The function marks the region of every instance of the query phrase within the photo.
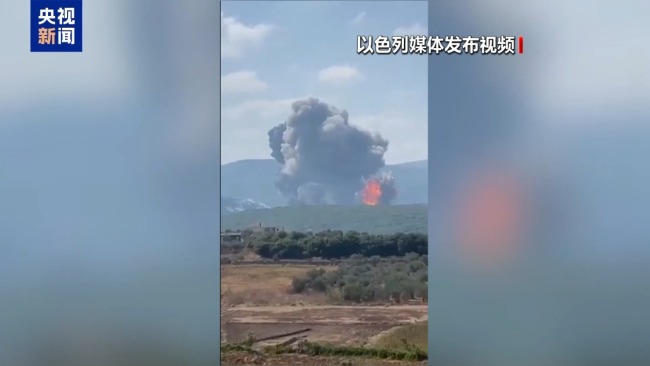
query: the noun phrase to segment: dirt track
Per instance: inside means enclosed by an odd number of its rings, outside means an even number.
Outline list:
[[[222,342],[234,342],[242,340],[249,333],[253,333],[256,338],[264,338],[283,333],[287,333],[307,328],[313,329],[307,334],[309,340],[314,341],[345,345],[361,345],[377,334],[399,325],[410,324],[427,320],[427,305],[404,305],[400,306],[276,306],[234,307],[226,309],[222,312]]]

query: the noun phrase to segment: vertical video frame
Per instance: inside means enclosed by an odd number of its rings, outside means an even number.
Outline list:
[[[221,365],[426,365],[428,314],[428,238],[427,234],[428,176],[427,56],[411,52],[409,39],[427,35],[427,2],[250,1],[221,3],[221,231],[220,243]]]

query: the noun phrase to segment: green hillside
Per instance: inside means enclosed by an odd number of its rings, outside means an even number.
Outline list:
[[[223,215],[221,220],[222,230],[228,229],[236,230],[261,223],[265,226],[283,227],[288,230],[299,231],[315,231],[330,230],[355,231],[382,234],[387,234],[400,232],[407,233],[427,233],[427,205],[420,205],[360,206],[319,206],[279,207],[268,209],[253,210]]]

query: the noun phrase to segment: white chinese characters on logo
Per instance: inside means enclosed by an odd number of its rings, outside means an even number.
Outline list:
[[[62,25],[74,25],[75,23],[75,9],[73,8],[59,8],[58,11],[59,17],[58,15],[59,24]]]
[[[40,25],[46,23],[55,24],[55,20],[54,22],[55,17],[53,9],[45,8],[44,9],[40,9],[38,19],[39,20],[38,24]]]
[[[75,43],[75,29],[73,28],[68,27],[66,28],[59,28],[58,33],[58,43],[61,44],[67,44],[74,45]]]
[[[75,45],[75,9],[70,7],[62,7],[57,9],[58,17],[56,17],[53,9],[45,8],[39,10],[38,24],[44,26],[38,29],[39,44],[44,44]],[[55,34],[55,27],[45,27],[46,23],[57,26]]]

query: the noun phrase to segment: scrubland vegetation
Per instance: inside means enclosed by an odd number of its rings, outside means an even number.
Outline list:
[[[330,301],[334,303],[353,302],[358,303],[384,301],[391,300],[398,303],[416,299],[426,302],[428,297],[427,288],[428,277],[427,256],[414,253],[401,257],[382,258],[378,256],[367,258],[357,254],[339,264],[338,270],[326,271],[322,269],[312,269],[304,275],[292,278],[292,290],[297,293],[308,291],[326,293]]]

